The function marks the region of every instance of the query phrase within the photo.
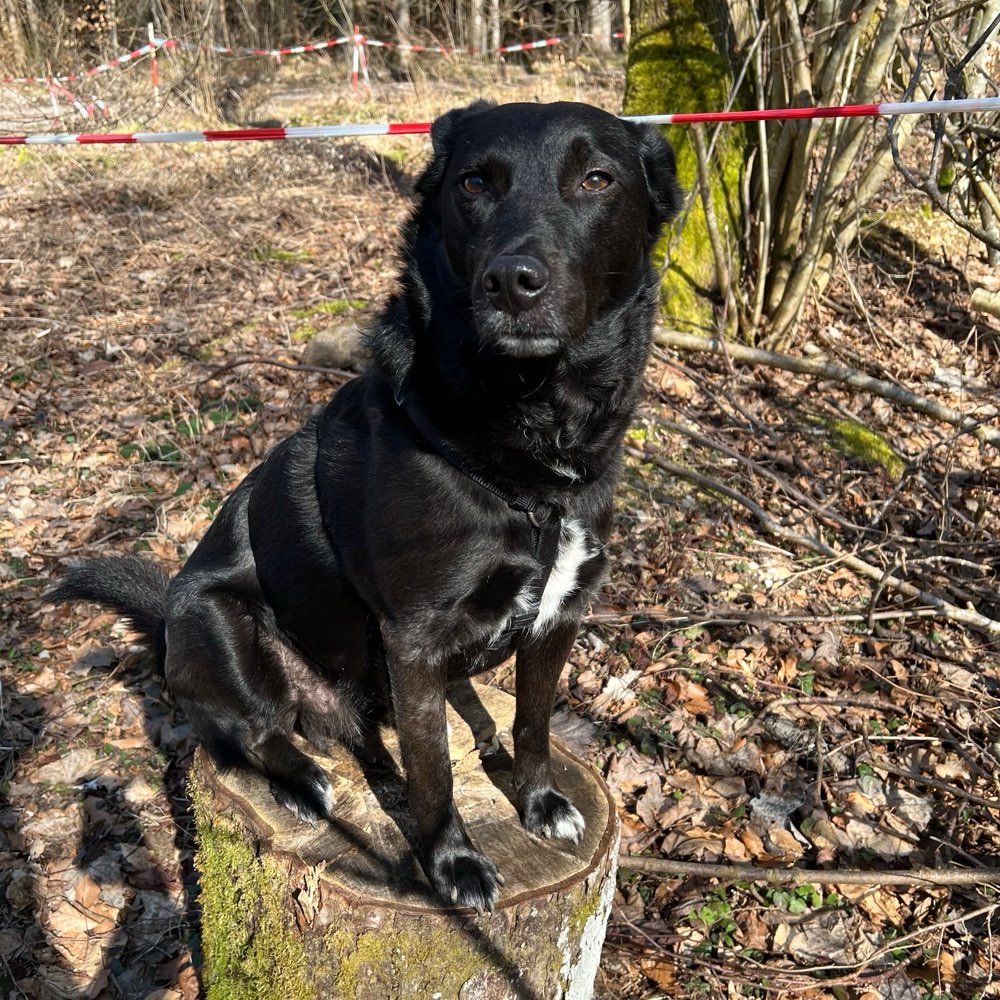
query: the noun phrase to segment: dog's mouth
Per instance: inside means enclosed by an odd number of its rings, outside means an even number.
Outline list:
[[[558,353],[564,345],[565,333],[553,327],[541,314],[537,316],[513,316],[487,304],[474,306],[476,326],[484,345],[510,356],[518,358],[533,358],[549,356]]]
[[[516,358],[541,358],[560,353],[563,346],[563,339],[553,331],[539,330],[492,308],[483,316],[477,316],[476,327],[485,346]]]

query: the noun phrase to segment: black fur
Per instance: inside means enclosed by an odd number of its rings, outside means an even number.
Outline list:
[[[418,184],[420,202],[403,232],[401,287],[371,333],[373,364],[269,455],[234,491],[180,574],[170,582],[152,565],[133,558],[94,560],[72,569],[53,592],[60,599],[93,599],[122,612],[159,651],[169,685],[221,766],[252,766],[268,776],[277,799],[306,819],[330,816],[330,782],[288,738],[297,730],[318,747],[336,739],[361,748],[375,742],[378,722],[394,714],[426,871],[443,900],[488,909],[497,899],[499,874],[468,838],[454,804],[445,729],[445,684],[517,654],[514,786],[525,827],[542,836],[579,838],[583,820],[553,781],[548,758],[548,726],[555,685],[605,563],[601,548],[609,532],[621,441],[639,392],[659,287],[649,256],[662,224],[679,208],[672,151],[655,130],[576,104],[494,106],[480,102],[444,115],[432,128],[433,156]],[[504,489],[530,492],[564,518],[559,556],[536,629],[497,651],[486,650],[513,612],[522,590],[538,571],[530,521],[446,461],[417,431],[400,402],[419,408],[452,450]]]

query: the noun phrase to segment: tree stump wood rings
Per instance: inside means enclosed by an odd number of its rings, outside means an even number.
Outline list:
[[[557,782],[587,820],[581,844],[539,839],[523,829],[511,800],[513,698],[497,689],[464,681],[449,692],[449,736],[457,806],[475,845],[495,862],[506,881],[494,912],[481,917],[470,910],[447,909],[432,892],[414,856],[414,835],[402,778],[385,768],[366,775],[354,754],[338,748],[330,758],[311,754],[333,781],[336,821],[312,825],[300,821],[272,799],[265,777],[244,771],[219,773],[201,748],[194,757],[189,780],[197,826],[205,992],[211,1000],[428,997],[443,1000],[579,1000],[591,996],[615,884],[621,825],[602,777],[553,738],[552,759]],[[384,743],[399,768],[394,731],[384,732]]]

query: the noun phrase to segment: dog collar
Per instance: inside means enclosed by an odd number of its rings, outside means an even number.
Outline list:
[[[469,463],[464,456],[457,452],[440,433],[418,405],[408,398],[395,400],[423,438],[437,453],[463,474],[502,500],[515,511],[524,512],[533,523],[537,513],[542,505],[537,497],[527,492],[515,492],[501,487]]]

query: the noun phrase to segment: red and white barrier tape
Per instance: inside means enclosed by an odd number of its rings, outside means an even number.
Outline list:
[[[206,46],[210,50],[221,54],[245,56],[265,56],[277,59],[286,55],[293,55],[317,51],[349,43],[371,47],[443,54],[466,54],[473,55],[495,53],[507,53],[548,47],[562,43],[563,39],[556,37],[525,43],[518,43],[487,50],[478,50],[470,48],[454,48],[387,41],[370,38],[356,30],[355,34],[319,42],[301,44],[275,49],[229,48],[222,46]],[[195,49],[203,47],[192,43],[176,43],[183,49]]]
[[[425,134],[430,131],[430,122],[410,123],[346,124],[342,125],[279,127],[171,132],[105,133],[85,134],[48,134],[21,136],[0,136],[0,145],[42,144],[47,145],[195,142],[232,141],[268,141],[290,139],[344,137],[372,135]]]
[[[38,84],[47,85],[50,80],[61,83],[77,81],[120,67],[153,52],[158,48],[190,50],[205,49],[223,55],[267,57],[278,60],[284,56],[310,53],[346,44],[421,52],[474,55],[495,53],[499,54],[545,48],[562,43],[563,39],[556,37],[525,43],[516,43],[489,50],[479,50],[468,48],[451,48],[377,40],[355,31],[353,35],[271,49],[255,48],[234,48],[218,45],[203,45],[178,41],[174,39],[155,39],[155,45],[147,45],[102,64],[67,75],[50,77],[46,76],[0,77],[0,84]]]
[[[179,48],[181,44],[171,39],[157,39],[154,45],[148,44],[136,50],[123,54],[108,62],[68,75],[48,77],[43,76],[11,77],[0,78],[0,84],[39,84],[48,86],[50,81],[61,83],[83,80],[96,75],[113,69],[120,68],[137,59],[149,54],[159,48]]]
[[[337,138],[359,136],[425,134],[430,131],[431,122],[350,124],[171,132],[156,132],[72,134],[0,135],[0,145],[53,145],[241,141],[267,141],[310,138]],[[964,114],[1000,111],[1000,97],[983,98],[756,110],[683,113],[623,117],[629,121],[659,125],[728,122],[865,117],[890,117],[909,114]]]
[[[501,47],[491,51],[498,53],[509,53],[543,48],[563,43],[560,37],[552,37],[532,42],[518,43]]]
[[[74,107],[78,114],[86,118],[90,118],[90,109],[81,102],[58,80],[50,78],[46,82],[52,103],[54,122],[59,120],[58,97],[62,99]]]
[[[352,56],[352,87],[355,92],[358,90],[359,66],[363,73],[364,84],[370,95],[371,89],[368,68],[367,56],[365,51],[366,37],[361,33],[358,25],[354,25],[354,46]]]
[[[196,50],[203,49],[223,55],[246,56],[261,56],[279,59],[283,56],[319,51],[353,42],[354,36],[347,36],[315,42],[298,44],[276,49],[244,48],[234,48],[218,45],[202,45],[194,43],[176,43],[177,47],[186,50]]]
[[[865,117],[892,117],[911,114],[964,114],[1000,111],[1000,96],[988,98],[876,103],[849,105],[710,112],[680,113],[669,115],[632,116],[629,120],[637,122],[664,125],[727,122]]]
[[[559,37],[552,37],[527,43],[516,43],[492,49],[480,50],[472,48],[452,48],[375,40],[364,37],[362,43],[368,46],[419,52],[429,52],[443,54],[453,54],[476,55],[510,53],[535,49],[539,49],[561,44],[564,40]]]

